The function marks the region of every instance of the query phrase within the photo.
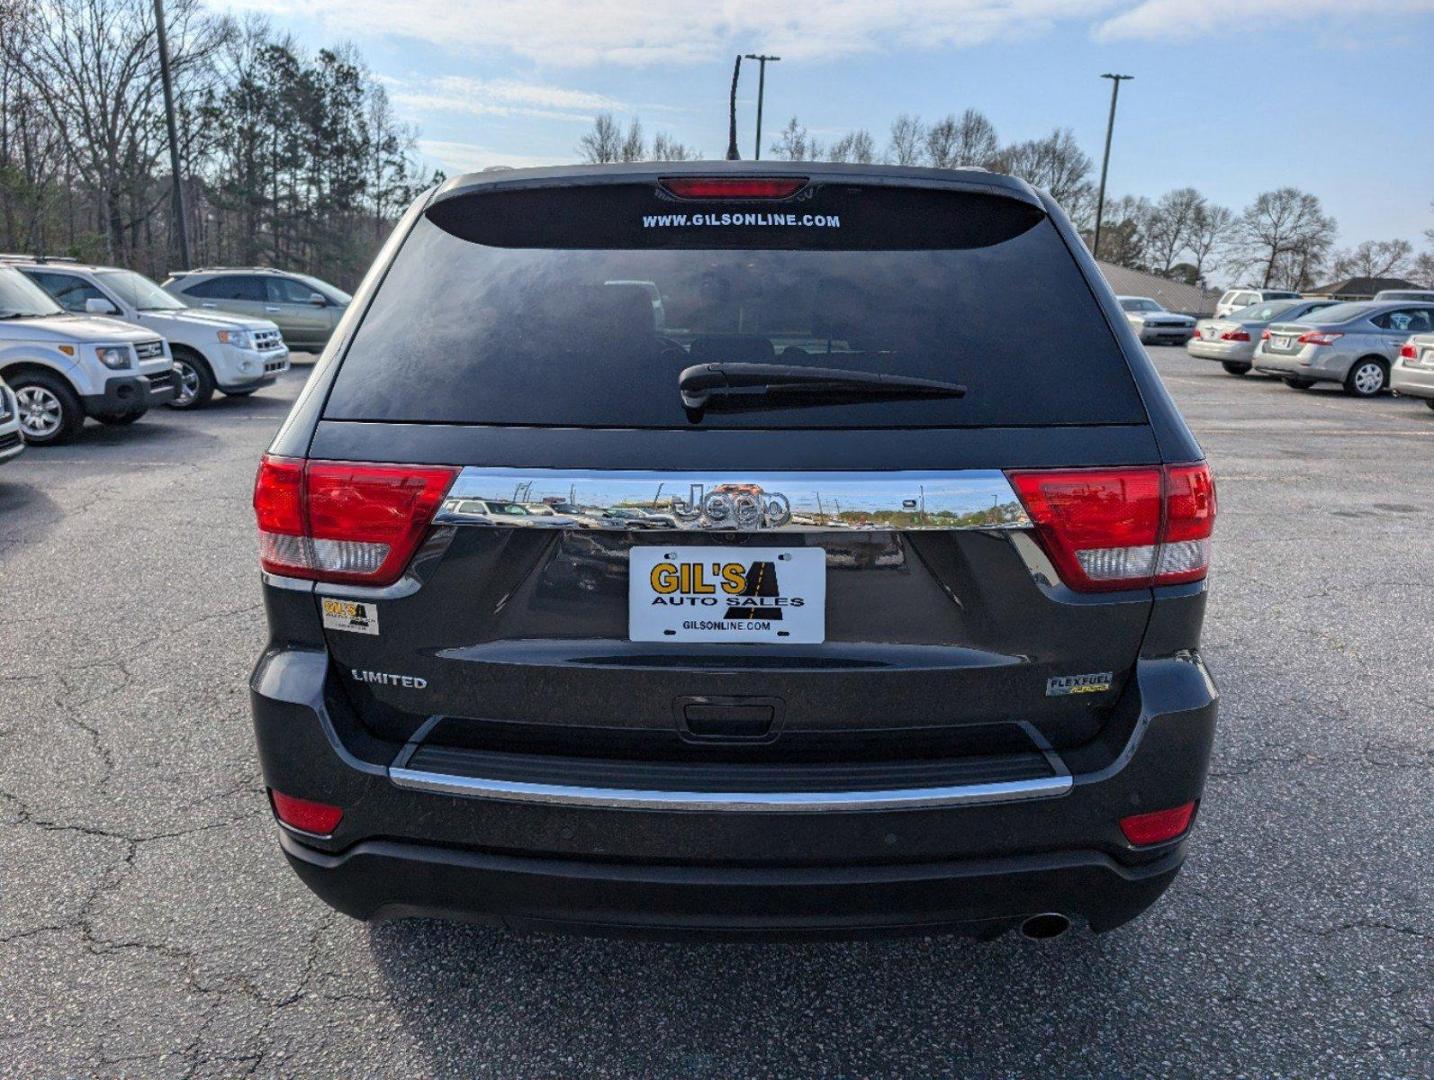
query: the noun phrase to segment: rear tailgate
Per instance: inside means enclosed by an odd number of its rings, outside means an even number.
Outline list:
[[[933,185],[894,189],[814,180],[793,200],[694,203],[651,181],[580,188],[490,184],[440,197],[404,244],[346,354],[310,450],[312,458],[445,464],[461,470],[409,575],[388,591],[320,585],[316,599],[366,600],[373,632],[333,626],[326,632],[343,691],[372,730],[399,739],[436,717],[429,739],[448,744],[573,757],[811,761],[926,757],[1085,742],[1104,725],[1136,660],[1153,599],[1150,587],[1084,594],[1064,585],[1007,475],[1022,468],[1158,465],[1160,455],[1119,344],[1058,232],[1029,193]],[[684,411],[676,374],[693,363],[782,362],[961,381],[965,399],[767,396]]]

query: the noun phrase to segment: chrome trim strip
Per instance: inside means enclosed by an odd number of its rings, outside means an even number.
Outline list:
[[[616,809],[697,810],[728,812],[791,812],[858,811],[953,807],[1050,798],[1066,795],[1074,785],[1070,774],[1035,779],[935,788],[810,792],[695,792],[583,787],[474,778],[391,767],[388,774],[394,785],[404,789],[460,796],[552,805]]]
[[[978,530],[1030,528],[1030,520],[1005,475],[999,470],[864,472],[797,472],[721,473],[523,469],[487,469],[466,466],[458,476],[434,519],[435,523],[513,528],[599,529],[613,531],[666,530],[822,532],[867,527],[909,530]]]

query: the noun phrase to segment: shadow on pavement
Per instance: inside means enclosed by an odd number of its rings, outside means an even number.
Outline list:
[[[28,482],[19,474],[34,451],[29,450],[6,467],[13,475],[0,474],[0,556],[8,546],[22,542],[34,545],[46,538],[63,516],[61,507],[33,482]]]

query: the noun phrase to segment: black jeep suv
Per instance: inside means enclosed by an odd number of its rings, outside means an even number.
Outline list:
[[[1207,771],[1218,695],[1198,652],[1216,497],[1208,467],[1091,258],[1057,205],[1021,181],[984,172],[809,164],[700,163],[530,170],[454,178],[420,199],[397,227],[260,467],[255,493],[270,636],[250,683],[259,751],[284,853],[305,882],[333,907],[360,919],[422,914],[593,932],[783,935],[933,931],[1060,933],[1076,918],[1098,931],[1120,926],[1154,902],[1178,872]]]

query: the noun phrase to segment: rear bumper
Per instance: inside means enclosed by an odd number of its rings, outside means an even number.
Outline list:
[[[1428,399],[1434,399],[1434,369],[1422,368],[1411,368],[1400,364],[1391,370],[1391,389],[1398,395]]]
[[[401,748],[368,735],[325,690],[329,662],[325,652],[287,649],[265,653],[251,682],[251,700],[265,784],[276,791],[344,807],[344,818],[331,838],[280,832],[289,862],[314,892],[334,908],[361,919],[427,915],[528,927],[631,934],[856,935],[947,930],[999,932],[1036,913],[1060,912],[1102,931],[1123,924],[1154,902],[1173,879],[1184,856],[1185,838],[1147,848],[1132,848],[1118,829],[1120,817],[1200,799],[1212,744],[1217,702],[1214,684],[1196,655],[1141,660],[1127,694],[1132,695],[1128,727],[1066,754],[1071,784],[1048,797],[857,810],[672,809],[518,800],[490,792],[483,797],[401,787],[391,769],[409,760]]]
[[[1199,358],[1232,363],[1250,363],[1254,355],[1255,343],[1249,342],[1233,342],[1211,341],[1192,338],[1187,344],[1187,350],[1190,355]]]
[[[1297,354],[1279,355],[1260,352],[1254,356],[1254,366],[1257,371],[1279,377],[1303,378],[1318,381],[1344,381],[1355,358],[1332,350],[1328,347],[1308,346]]]

